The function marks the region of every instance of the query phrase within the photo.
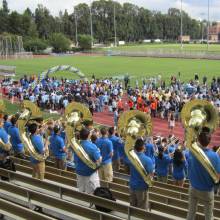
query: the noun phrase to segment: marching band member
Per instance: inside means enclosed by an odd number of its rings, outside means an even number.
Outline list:
[[[30,136],[31,141],[37,153],[41,154],[43,155],[48,147],[49,143],[47,140],[44,147],[43,138],[39,133],[38,135],[38,125],[35,123],[33,123],[29,125],[28,129],[31,135]],[[45,171],[45,161],[39,161],[35,159],[35,158],[31,156],[30,159],[33,169],[32,177],[38,179],[42,180],[44,179]]]
[[[100,182],[99,177],[97,170],[94,170],[87,166],[77,155],[78,154],[74,154],[74,161],[76,166],[77,182],[77,188],[78,186],[80,192],[85,192],[89,194],[92,194],[96,188],[100,186]],[[84,128],[80,131],[80,138],[81,142],[80,143],[83,148],[85,151],[89,156],[97,165],[101,165],[102,158],[99,150],[96,145],[92,143],[89,139],[90,139],[90,132],[88,129]]]
[[[113,146],[112,142],[108,139],[107,133],[107,129],[105,128],[101,128],[100,132],[102,136],[97,140],[96,144],[97,146],[100,150],[102,158],[102,163],[100,168],[99,169],[99,175],[100,179],[107,181],[113,181],[113,175],[112,164],[113,150]]]
[[[8,137],[8,135],[4,128],[4,121],[2,117],[0,117],[0,137],[1,141],[5,144],[7,144],[9,140]],[[7,156],[8,154],[8,152],[0,147],[0,164],[1,166]]]
[[[4,120],[4,128],[7,133],[8,133],[9,126],[10,128],[12,124],[11,123],[9,119],[7,114],[5,114],[3,118]]]
[[[187,162],[183,153],[180,149],[177,148],[174,153],[173,158],[173,177],[175,181],[175,185],[182,187],[183,187],[184,183],[185,175],[185,169],[188,167]]]
[[[148,203],[147,199],[148,197],[147,192],[148,194],[148,185],[147,185],[142,177],[133,165],[130,162],[130,174],[131,172],[129,185],[130,187],[130,205],[136,207],[144,209],[148,209]],[[154,167],[151,158],[145,155],[144,150],[145,152],[145,146],[144,141],[140,138],[141,139],[137,139],[134,148],[142,164],[146,170],[150,175],[153,175],[153,171]]]
[[[214,182],[209,174],[206,170],[202,165],[201,162],[196,159],[190,151],[189,156],[189,179],[191,185],[189,195],[189,208],[187,218],[187,220],[191,220],[195,219],[196,212],[198,203],[200,200],[204,205],[204,212],[206,220],[213,220],[214,198]],[[198,141],[207,157],[208,157],[214,168],[217,172],[220,178],[220,161],[219,157],[216,152],[213,152],[208,146],[211,140],[211,136],[209,128],[204,127],[198,137]]]
[[[22,158],[24,158],[24,147],[20,138],[19,129],[17,127],[17,122],[18,118],[14,116],[11,119],[11,124],[12,124],[10,128],[9,126],[8,133],[10,136],[10,141],[12,145],[12,148],[14,152],[14,156]]]
[[[119,171],[120,167],[120,156],[119,151],[120,153],[120,148],[124,147],[122,146],[122,142],[120,138],[115,135],[115,131],[114,127],[110,127],[108,131],[109,135],[109,140],[112,142],[113,146],[113,151],[114,153],[112,159],[112,166],[114,171]]]
[[[158,150],[159,152],[155,159],[156,163],[156,168],[157,180],[161,182],[167,183],[168,176],[169,166],[172,162],[172,158],[171,157],[172,155],[167,154],[164,152],[166,149],[167,148],[159,147]]]
[[[61,136],[61,128],[57,125],[56,125],[53,130],[53,134],[51,136],[49,140],[50,143],[50,147],[53,152],[53,154],[55,157],[55,163],[56,168],[64,170],[66,169],[66,158],[67,148],[65,146],[64,140]]]

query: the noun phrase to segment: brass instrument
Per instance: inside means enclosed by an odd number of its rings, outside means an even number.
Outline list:
[[[153,180],[151,176],[146,170],[142,164],[139,158],[133,148],[138,137],[142,137],[151,135],[152,130],[152,123],[150,115],[144,113],[137,110],[132,110],[122,113],[122,114],[119,119],[118,124],[118,130],[120,135],[124,138],[125,138],[125,152],[127,156],[133,165],[137,170],[144,180],[148,185],[150,187],[152,186],[152,182]]]
[[[92,121],[92,116],[88,108],[84,105],[80,103],[74,102],[72,102],[66,107],[65,112],[65,119],[67,120],[67,124],[65,129],[66,133],[67,141],[70,145],[78,157],[89,167],[93,169],[97,169],[97,164],[91,160],[89,156],[85,151],[76,138],[76,132],[81,130],[82,126],[82,123],[86,120]]]
[[[28,122],[35,122],[36,119],[42,118],[42,114],[39,108],[33,103],[29,101],[24,101],[22,105],[23,109],[24,109],[17,121],[19,132],[20,130],[20,135],[22,142],[24,145],[25,149],[27,152],[29,154],[37,160],[40,161],[45,161],[49,154],[49,150],[47,149],[45,149],[45,153],[44,155],[37,153],[34,147],[26,130],[26,126]]]
[[[199,160],[202,165],[210,175],[215,183],[218,183],[219,179],[218,175],[212,164],[200,146],[200,145],[197,140],[197,138],[201,131],[203,127],[205,127],[209,128],[211,132],[215,132],[214,131],[218,126],[219,122],[218,113],[211,103],[207,101],[203,100],[193,100],[184,105],[184,106],[181,113],[181,119],[184,126],[186,130],[186,146],[188,146],[193,155]]]
[[[1,138],[0,141],[0,148],[1,148],[5,151],[10,151],[10,150],[12,146],[10,142],[6,143],[5,144]],[[5,104],[3,100],[0,100],[0,112],[3,113],[7,110],[6,109]]]

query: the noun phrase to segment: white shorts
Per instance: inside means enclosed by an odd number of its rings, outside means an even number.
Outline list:
[[[79,190],[79,192],[84,192],[90,194],[92,194],[98,186],[99,188],[100,186],[100,181],[99,176],[97,171],[95,172],[90,176],[82,176],[77,174],[77,187]]]

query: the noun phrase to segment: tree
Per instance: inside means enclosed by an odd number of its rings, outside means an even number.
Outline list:
[[[47,43],[41,39],[37,38],[28,38],[30,39],[26,39],[24,42],[24,49],[28,51],[35,52],[40,52],[46,49],[47,47]]]
[[[0,33],[7,32],[9,32],[8,25],[9,12],[8,5],[6,0],[3,0],[2,3],[2,8],[0,10]]]
[[[52,32],[52,28],[53,24],[51,23],[55,20],[54,19],[50,14],[49,10],[45,7],[42,5],[38,5],[37,9],[35,11],[35,24],[36,22],[38,32],[40,37],[44,39],[48,39],[50,35]]]
[[[61,33],[56,33],[52,34],[49,40],[50,44],[53,48],[53,51],[57,53],[65,52],[69,50],[70,48],[71,41]]]
[[[82,50],[86,50],[91,49],[91,44],[92,40],[90,35],[79,35],[78,38],[79,46]]]

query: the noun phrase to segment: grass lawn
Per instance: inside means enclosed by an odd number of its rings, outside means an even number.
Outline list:
[[[144,44],[128,45],[115,47],[111,48],[110,50],[123,51],[142,51],[153,50],[164,50],[171,51],[169,50],[179,51],[184,50],[182,51],[201,52],[207,52],[207,44],[184,44],[182,50],[179,43],[177,44],[171,44],[153,43],[147,43],[149,44]],[[220,44],[211,44],[210,43],[208,52],[211,53],[220,53]],[[105,48],[104,50],[109,50],[109,49]]]
[[[214,60],[183,59],[164,58],[160,58],[118,57],[96,56],[64,56],[60,57],[37,58],[33,59],[9,60],[0,60],[0,65],[12,65],[17,67],[16,70],[17,71],[16,78],[19,78],[25,74],[30,75],[37,75],[43,71],[48,69],[57,65],[71,65],[80,69],[88,78],[92,77],[93,72],[97,78],[101,78],[113,76],[123,77],[125,73],[129,73],[132,78],[133,84],[136,78],[140,80],[144,77],[153,77],[159,74],[166,80],[170,79],[171,75],[178,75],[178,72],[181,72],[181,76],[182,80],[187,81],[193,78],[195,73],[197,73],[202,77],[206,74],[209,80],[214,76],[220,76],[220,61]],[[70,79],[78,77],[71,73],[65,72],[55,73],[56,76],[62,76]]]

